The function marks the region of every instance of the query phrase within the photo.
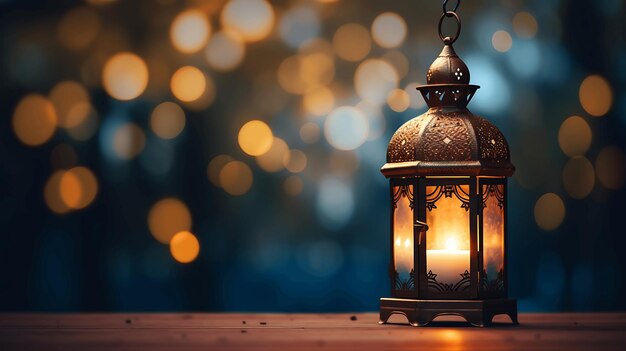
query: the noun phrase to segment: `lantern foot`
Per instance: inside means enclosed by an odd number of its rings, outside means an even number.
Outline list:
[[[517,312],[517,301],[514,299],[495,299],[473,300],[422,300],[390,298],[380,298],[380,319],[379,324],[385,324],[393,314],[398,314],[406,317],[410,325],[415,326],[423,326],[427,325],[439,316],[446,315],[457,315],[462,317],[468,321],[471,325],[482,327],[488,326],[492,324],[492,320],[495,315],[504,314],[508,315],[514,325],[518,325]]]

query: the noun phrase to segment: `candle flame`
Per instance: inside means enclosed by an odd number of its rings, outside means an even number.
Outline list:
[[[446,245],[445,246],[447,250],[459,250],[459,244],[457,239],[453,237],[449,237],[446,241]]]

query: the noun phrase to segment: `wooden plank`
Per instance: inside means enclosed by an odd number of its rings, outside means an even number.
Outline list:
[[[109,350],[113,348],[117,350],[280,350],[348,350],[425,349],[432,350],[478,348],[486,350],[507,349],[518,350],[587,350],[593,348],[604,350],[626,350],[626,313],[577,314],[521,314],[519,327],[501,323],[491,328],[469,327],[455,317],[441,317],[439,323],[432,327],[414,328],[403,325],[377,325],[378,315],[373,313],[355,314],[205,314],[199,313],[177,314],[98,313],[72,314],[0,314],[0,350]],[[496,321],[506,321],[506,317],[497,317]],[[401,317],[394,316],[393,321],[402,321]]]

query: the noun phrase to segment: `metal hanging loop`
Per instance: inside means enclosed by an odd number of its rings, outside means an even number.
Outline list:
[[[456,12],[458,9],[460,5],[461,0],[457,0],[455,5],[453,9],[448,11],[447,6],[449,0],[444,0],[443,5],[443,14],[447,13],[448,12]]]
[[[439,21],[438,28],[438,33],[440,38],[446,45],[450,45],[454,43],[458,38],[460,34],[461,28],[461,21],[459,16],[455,12],[451,11],[446,11],[441,17]],[[443,20],[447,17],[455,17],[457,24],[456,34],[452,37],[448,36],[444,37],[442,30]],[[445,2],[444,5],[445,8]]]

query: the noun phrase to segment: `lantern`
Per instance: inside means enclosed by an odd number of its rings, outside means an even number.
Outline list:
[[[502,133],[488,120],[472,114],[466,107],[479,86],[469,84],[471,72],[452,47],[460,31],[460,19],[454,11],[447,11],[444,1],[444,12],[439,23],[439,34],[445,45],[427,72],[427,85],[417,87],[429,107],[427,112],[407,122],[396,131],[388,145],[387,162],[380,171],[390,180],[391,234],[391,261],[390,269],[392,297],[380,299],[380,323],[385,323],[392,314],[405,315],[412,326],[426,325],[439,315],[460,315],[476,327],[490,324],[494,315],[507,314],[517,325],[517,301],[507,297],[507,179],[514,171],[507,142]],[[455,37],[443,37],[440,26],[445,18],[456,18],[457,28]]]

